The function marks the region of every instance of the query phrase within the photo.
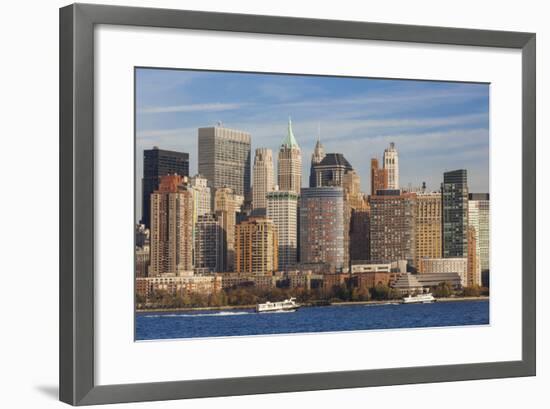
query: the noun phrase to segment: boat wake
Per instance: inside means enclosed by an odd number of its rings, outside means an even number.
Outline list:
[[[146,318],[194,318],[209,317],[232,316],[245,315],[254,314],[254,312],[244,311],[223,311],[219,312],[197,313],[188,314],[190,313],[184,313],[162,314],[150,314],[143,316]]]

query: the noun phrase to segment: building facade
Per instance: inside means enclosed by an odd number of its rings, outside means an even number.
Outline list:
[[[315,187],[330,186],[342,186],[343,182],[344,176],[348,171],[352,171],[353,169],[351,165],[341,153],[327,153],[321,161],[317,164],[313,165],[313,169],[315,173]]]
[[[278,239],[278,266],[281,271],[286,271],[297,263],[298,241],[298,208],[299,196],[293,192],[285,191],[275,191],[267,193],[267,218],[273,221],[276,228]]]
[[[252,208],[255,215],[260,215],[264,216],[267,208],[267,202],[266,195],[274,189],[274,176],[273,157],[271,149],[263,148],[257,148],[255,154],[253,172],[253,178],[252,195],[253,193]]]
[[[345,267],[344,233],[344,192],[342,187],[318,187],[302,189],[299,212],[300,216],[300,263],[326,263],[332,270],[339,271]]]
[[[416,193],[415,234],[415,259],[414,266],[418,272],[422,272],[421,258],[441,258],[442,244],[441,233],[442,235],[441,220],[441,193]]]
[[[201,216],[206,214],[211,213],[211,205],[212,201],[211,194],[211,189],[208,185],[208,180],[204,177],[199,174],[191,178],[191,186],[193,189],[194,202],[195,220],[196,221],[198,216]]]
[[[194,247],[194,273],[213,273],[222,271],[223,240],[222,229],[218,217],[214,214],[206,214],[198,216],[195,226]]]
[[[144,150],[143,155],[142,201],[142,211],[141,222],[146,228],[150,228],[150,206],[151,194],[158,189],[161,177],[170,174],[177,174],[183,176],[189,176],[189,153],[165,150],[155,147],[152,149]]]
[[[476,249],[480,264],[480,268],[482,272],[488,272],[490,268],[490,234],[489,230],[490,224],[490,199],[488,193],[469,193],[468,209],[469,225],[475,227],[475,235],[477,244]]]
[[[444,173],[443,182],[441,186],[442,202],[442,253],[443,257],[467,257],[468,246],[467,242],[468,224],[468,195],[467,172],[465,169],[461,169]]]
[[[236,225],[235,230],[235,272],[261,275],[274,272],[278,270],[278,248],[277,233],[275,225],[272,221],[266,218],[252,217],[251,218]]]
[[[468,244],[467,267],[467,286],[472,287],[481,285],[481,272],[479,254],[479,248],[477,244],[477,235],[475,227],[470,225],[468,228]]]
[[[232,189],[235,194],[242,196],[249,195],[251,179],[251,137],[249,133],[242,131],[225,128],[220,125],[213,127],[198,128],[198,170],[201,175],[207,179],[211,187],[215,189],[223,187],[228,187]]]
[[[383,190],[388,189],[388,170],[384,168],[380,168],[379,165],[378,159],[372,157],[371,162],[371,195],[374,196],[378,190]]]
[[[289,117],[287,135],[283,141],[278,154],[278,164],[277,177],[279,190],[292,192],[299,195],[301,187],[302,165],[301,150],[297,142],[293,133],[291,121]]]
[[[151,262],[149,270],[149,276],[156,276],[166,274],[178,275],[192,273],[193,265],[192,255],[193,249],[193,224],[194,204],[192,188],[188,185],[188,178],[178,175],[167,175],[161,177],[159,188],[151,194],[151,225],[150,234]]]
[[[221,228],[221,233],[222,237],[221,242],[222,253],[220,267],[221,271],[234,271],[235,247],[235,226],[237,222],[237,214],[240,210],[244,200],[242,196],[236,195],[230,187],[222,187],[215,190],[214,209],[215,213]]]
[[[383,157],[383,166],[387,173],[387,177],[388,189],[399,189],[399,162],[398,153],[393,142],[391,142],[389,147],[385,149]]]
[[[318,139],[315,145],[311,160],[310,174],[309,181],[309,187],[317,187],[316,177],[315,166],[319,164],[323,160],[325,156],[325,152],[324,148],[319,139]]]
[[[460,275],[462,287],[468,286],[468,261],[467,257],[459,257],[455,258],[439,258],[427,259],[429,258],[422,259],[423,270],[423,274],[446,273],[456,273]]]
[[[415,231],[416,197],[415,193],[398,194],[398,191],[386,191],[393,194],[371,196],[370,201],[370,259],[375,261],[388,262],[399,260],[406,260],[409,265],[414,264],[416,247],[415,244]]]

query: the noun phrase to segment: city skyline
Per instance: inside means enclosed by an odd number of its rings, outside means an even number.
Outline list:
[[[251,133],[252,153],[258,148],[267,148],[277,152],[287,131],[288,115],[292,116],[294,133],[302,151],[302,187],[306,187],[309,179],[309,159],[319,135],[326,152],[342,152],[361,177],[361,191],[370,192],[370,157],[382,158],[381,154],[390,142],[395,142],[400,154],[400,186],[406,188],[409,183],[414,187],[426,182],[428,190],[439,190],[442,173],[457,168],[468,168],[470,192],[489,192],[488,148],[489,142],[488,85],[399,80],[209,72],[174,70],[138,69],[136,74],[136,199],[141,199],[141,177],[143,173],[143,150],[154,147],[189,153],[189,174],[194,175],[198,172],[197,131],[199,127],[212,126],[221,121],[223,126]],[[136,207],[136,220],[141,217],[141,206]]]

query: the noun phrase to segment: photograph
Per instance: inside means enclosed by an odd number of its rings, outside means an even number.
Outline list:
[[[137,67],[135,71],[135,340],[145,340],[460,326],[489,324],[490,221],[489,178],[489,84],[327,76],[164,69]]]

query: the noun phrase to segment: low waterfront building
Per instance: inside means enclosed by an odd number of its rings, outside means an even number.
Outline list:
[[[222,288],[222,277],[218,275],[198,276],[189,271],[189,274],[183,275],[176,275],[166,274],[150,277],[136,277],[136,293],[141,296],[149,299],[155,292],[162,291],[172,295],[176,295],[181,296],[194,294],[209,295],[219,292]]]
[[[468,257],[456,257],[454,258],[425,258],[421,259],[422,269],[422,274],[445,273],[456,273],[460,275],[461,279],[461,284],[463,287],[468,286]]]
[[[415,276],[419,283],[424,287],[433,289],[442,283],[446,283],[450,284],[453,289],[457,290],[462,288],[462,281],[461,276],[457,273],[432,273],[430,274],[416,274]]]
[[[404,295],[408,294],[423,293],[423,286],[417,278],[419,276],[409,273],[404,273],[406,274],[401,274],[399,278],[392,284],[392,288],[398,291]]]
[[[359,264],[352,263],[351,270],[352,268],[352,274],[359,273],[381,272],[385,272],[389,273],[392,269],[392,263],[371,263]]]
[[[268,290],[276,286],[277,277],[272,274],[260,275],[246,273],[228,272],[220,275],[222,280],[221,285],[224,290],[227,289],[242,287],[253,287]]]

